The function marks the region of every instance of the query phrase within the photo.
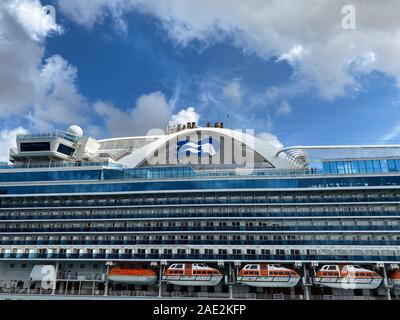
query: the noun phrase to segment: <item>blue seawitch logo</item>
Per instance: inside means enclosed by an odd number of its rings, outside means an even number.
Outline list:
[[[211,137],[210,138],[198,141],[197,143],[190,140],[183,140],[177,142],[177,154],[178,158],[189,156],[192,154],[196,154],[200,156],[206,155],[213,156],[219,151],[219,142]]]

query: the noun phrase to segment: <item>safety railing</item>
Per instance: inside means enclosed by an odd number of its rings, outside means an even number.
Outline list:
[[[316,255],[307,255],[303,254],[297,255],[282,255],[272,254],[268,255],[260,254],[175,254],[124,254],[102,253],[81,255],[78,253],[56,253],[34,254],[0,253],[0,259],[3,260],[23,259],[27,260],[31,259],[42,260],[110,260],[155,261],[167,260],[174,261],[217,261],[221,260],[226,261],[250,261],[273,262],[296,262],[300,261],[309,262],[317,261],[336,262],[340,261],[347,262],[391,262],[400,263],[400,256],[396,255],[356,255],[352,254],[344,255],[334,255],[330,254],[324,255],[320,254]]]
[[[0,221],[8,221],[12,220],[17,221],[25,220],[32,221],[32,220],[41,221],[76,220],[93,221],[98,220],[115,220],[156,219],[169,219],[192,218],[203,218],[201,219],[216,218],[256,218],[262,219],[269,218],[276,218],[280,217],[284,218],[313,217],[361,217],[365,216],[372,217],[379,217],[400,216],[400,211],[340,211],[334,212],[326,211],[298,212],[294,211],[278,212],[268,212],[260,210],[257,208],[251,208],[252,212],[242,212],[226,211],[216,212],[215,208],[211,208],[208,213],[206,208],[202,208],[203,212],[182,212],[160,213],[166,209],[162,207],[160,210],[154,209],[155,213],[119,213],[114,211],[109,213],[95,212],[88,214],[84,212],[74,214],[70,214],[60,211],[55,214],[27,214],[23,211],[12,214],[3,215],[0,210]]]
[[[235,299],[258,300],[306,300],[305,294],[293,294],[293,295],[278,293],[267,294],[261,293],[233,293],[231,297],[229,293],[223,292],[200,292],[178,291],[161,291],[161,298],[158,291],[114,290],[110,288],[106,295],[104,290],[93,289],[55,290],[54,295],[52,290],[50,289],[5,288],[0,288],[0,296],[5,299],[12,298],[18,298],[18,296],[32,296],[41,297],[45,299],[54,299],[55,296],[66,297],[96,298],[101,299],[119,298],[146,299],[146,298],[153,299],[157,298],[164,299],[168,298],[173,299],[189,298],[208,299],[227,299],[231,298]],[[366,296],[344,295],[321,295],[309,294],[309,300],[351,300],[360,301],[383,300],[388,300],[387,296],[380,296],[374,295]],[[400,296],[396,295],[392,295],[391,300],[400,300]]]
[[[0,246],[13,245],[69,245],[73,246],[88,245],[113,245],[117,246],[136,245],[371,245],[382,246],[386,245],[395,246],[400,246],[400,240],[348,240],[344,239],[330,240],[315,240],[311,239],[297,240],[221,240],[152,240],[147,240],[0,240]]]
[[[378,225],[348,226],[344,225],[330,226],[317,226],[313,225],[305,226],[292,226],[288,225],[284,226],[242,226],[238,227],[232,226],[197,227],[193,226],[179,227],[112,227],[114,226],[106,227],[55,227],[35,227],[32,225],[22,226],[18,228],[12,227],[0,227],[0,233],[67,233],[96,232],[94,233],[105,232],[115,233],[122,232],[196,232],[204,231],[213,232],[234,232],[257,231],[263,232],[274,231],[280,231],[284,232],[291,231],[307,231],[311,232],[316,231],[322,232],[335,231],[372,231],[377,232],[396,231],[400,231],[400,225]]]
[[[397,205],[399,202],[399,198],[397,194],[386,196],[382,195],[378,196],[368,196],[362,193],[360,197],[354,197],[351,195],[347,197],[333,197],[326,193],[326,196],[318,196],[311,198],[299,199],[295,198],[291,199],[275,199],[271,198],[257,199],[240,199],[228,198],[224,200],[216,199],[193,200],[188,198],[175,199],[168,199],[164,200],[160,198],[148,199],[144,198],[121,201],[117,198],[103,201],[99,200],[88,201],[84,200],[78,201],[72,200],[66,201],[41,201],[36,203],[31,201],[21,202],[16,199],[12,201],[6,201],[9,199],[4,199],[0,204],[0,208],[9,209],[18,209],[22,208],[33,209],[41,208],[45,209],[50,208],[103,208],[107,207],[118,208],[132,206],[140,206],[144,208],[154,208],[154,206],[167,205],[167,206],[176,205],[182,206],[199,205],[239,205],[243,204],[250,205],[265,205],[310,204],[322,204],[320,205],[335,203],[341,204],[354,203],[390,202]],[[73,197],[73,193],[67,197],[69,198]]]

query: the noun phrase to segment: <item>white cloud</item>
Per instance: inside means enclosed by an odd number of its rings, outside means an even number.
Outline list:
[[[160,92],[154,92],[140,97],[138,98],[134,107],[126,111],[122,111],[116,107],[111,103],[101,101],[94,103],[94,109],[98,115],[104,118],[107,130],[110,134],[122,136],[123,135],[145,135],[150,129],[165,129],[172,115],[169,104],[167,102],[164,95]]]
[[[231,101],[237,104],[240,104],[242,95],[241,94],[241,88],[240,83],[238,79],[234,79],[223,87],[223,95]]]
[[[143,135],[148,134],[150,131],[155,132],[161,130],[165,130],[170,121],[176,124],[185,124],[188,122],[194,122],[198,123],[200,116],[192,106],[181,110],[176,114],[172,114],[172,106],[167,102],[163,93],[159,92],[155,92],[145,95],[143,95],[137,99],[135,106],[128,110],[122,111],[110,102],[98,101],[93,106],[96,113],[104,119],[105,125],[108,133],[116,136]],[[94,128],[97,133],[97,128]]]
[[[365,51],[367,52],[363,52],[358,56],[356,57],[351,61],[350,66],[353,70],[362,72],[368,70],[372,71],[374,66],[374,64],[377,60],[376,54],[374,52],[370,51]]]
[[[51,127],[53,123],[66,125],[74,123],[83,125],[87,123],[88,119],[86,117],[89,111],[89,107],[85,98],[80,94],[76,85],[77,69],[71,65],[59,55],[55,55],[46,60],[46,62],[40,71],[38,85],[38,90],[39,94],[33,110],[29,115],[30,120],[38,128],[47,129]]]
[[[194,107],[188,107],[187,109],[183,109],[181,110],[176,114],[172,115],[171,120],[173,123],[185,125],[189,122],[194,122],[198,123],[200,118],[200,114],[197,113]]]
[[[17,127],[17,128],[9,130],[8,129],[4,129],[0,131],[0,161],[4,162],[8,162],[9,160],[9,152],[10,148],[16,147],[16,136],[20,134],[26,134],[27,130],[22,127]]]
[[[116,24],[122,31],[126,32],[126,25],[123,19],[123,14],[127,11],[132,8],[131,4],[135,1],[115,0],[91,0],[87,1],[75,0],[68,0],[66,1],[59,1],[59,6],[62,11],[75,21],[89,29],[93,27],[97,23],[102,23],[106,17],[110,15],[114,20]]]
[[[285,60],[290,63],[294,63],[302,59],[305,53],[305,51],[301,45],[296,45],[288,51],[280,55],[277,61],[281,61]]]
[[[46,130],[52,128],[54,124],[67,124],[71,122],[83,123],[86,106],[84,98],[80,95],[76,85],[77,70],[60,56],[53,56],[44,61],[45,51],[45,37],[55,33],[60,33],[62,28],[44,13],[44,8],[38,0],[6,0],[0,4],[0,119],[9,119],[16,115],[24,117],[28,120],[27,127],[32,127],[36,130]]]
[[[381,142],[384,143],[386,143],[400,136],[400,124],[399,124],[395,126],[390,130],[390,131],[381,138]]]
[[[272,134],[268,132],[262,132],[258,134],[257,133],[256,137],[269,143],[273,146],[279,149],[283,148],[283,145],[279,140],[277,136]]]
[[[289,102],[285,100],[283,100],[279,106],[277,110],[277,114],[283,115],[287,115],[287,114],[291,113],[292,109],[292,108]]]
[[[55,22],[55,17],[50,14],[46,14],[44,7],[43,8],[38,0],[15,0],[11,1],[7,0],[4,3],[6,8],[17,20],[25,29],[29,35],[31,39],[37,41],[41,41],[47,36],[53,33],[58,34],[62,33],[63,31],[62,27]]]
[[[396,0],[385,0],[384,3],[371,0],[353,0],[352,4],[356,11],[356,30],[344,30],[341,23],[344,16],[341,12],[342,7],[348,4],[347,0],[332,1],[326,0],[313,1],[305,0],[269,0],[240,1],[222,0],[127,0],[93,1],[88,5],[88,1],[72,0],[59,0],[60,6],[65,14],[79,23],[89,26],[102,21],[101,17],[111,15],[117,20],[123,19],[125,13],[134,10],[157,17],[172,40],[183,46],[188,44],[193,40],[199,40],[207,45],[229,38],[233,44],[247,53],[254,53],[266,59],[277,58],[283,59],[294,67],[294,79],[303,84],[308,84],[309,88],[316,88],[319,96],[329,99],[344,95],[350,90],[358,90],[360,85],[355,78],[357,73],[364,74],[377,70],[400,81],[400,20],[397,15],[400,10],[400,2]],[[364,62],[352,69],[353,62],[363,56],[366,52],[373,53],[374,61],[361,58]]]

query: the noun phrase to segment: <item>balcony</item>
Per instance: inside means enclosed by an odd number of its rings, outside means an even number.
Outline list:
[[[365,225],[361,226],[339,225],[330,225],[318,226],[314,225],[304,226],[281,225],[277,226],[270,225],[264,226],[259,226],[255,225],[251,226],[203,226],[173,227],[166,226],[160,227],[94,227],[36,227],[29,225],[17,228],[0,228],[0,233],[13,233],[17,234],[30,233],[71,233],[94,232],[98,233],[105,232],[115,233],[138,232],[144,233],[157,232],[198,232],[202,231],[211,232],[251,232],[258,231],[262,232],[275,231],[285,232],[302,231],[314,232],[317,231],[321,232],[338,231],[378,231],[383,232],[400,230],[400,225]],[[98,244],[104,244],[104,240],[100,240]]]
[[[113,260],[117,261],[121,259],[126,260],[138,261],[142,260],[155,261],[159,260],[190,261],[240,261],[285,262],[292,263],[300,261],[309,262],[315,261],[324,262],[330,262],[334,263],[341,262],[358,263],[363,262],[367,263],[376,262],[389,262],[400,263],[400,257],[383,255],[379,256],[340,255],[260,255],[238,254],[212,254],[208,255],[204,254],[139,254],[130,255],[110,254],[94,254],[88,256],[83,260]],[[54,254],[38,254],[30,255],[26,254],[23,258],[19,257],[14,253],[9,254],[0,254],[0,259],[4,260],[35,259],[45,260],[50,259],[65,260],[80,260],[79,254],[74,255],[70,255],[58,253]]]

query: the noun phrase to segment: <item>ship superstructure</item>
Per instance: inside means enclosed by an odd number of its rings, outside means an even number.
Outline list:
[[[43,297],[101,298],[108,297],[171,297],[331,299],[397,299],[400,295],[398,269],[400,258],[400,145],[290,147],[280,149],[248,132],[240,132],[226,128],[221,123],[199,127],[194,122],[183,126],[170,127],[166,134],[96,140],[86,136],[78,126],[72,126],[65,132],[58,131],[46,134],[26,134],[17,137],[17,147],[10,151],[10,164],[0,165],[0,298]],[[374,285],[352,286],[354,278],[368,278]]]

